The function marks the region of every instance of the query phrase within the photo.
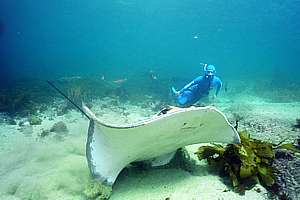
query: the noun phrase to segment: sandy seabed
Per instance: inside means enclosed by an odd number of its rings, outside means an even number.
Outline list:
[[[46,112],[41,114],[43,121],[41,125],[21,127],[17,125],[0,124],[0,200],[39,200],[44,199],[67,200],[86,199],[83,192],[87,186],[90,178],[85,155],[85,146],[88,121],[78,112],[73,110],[62,116],[55,116],[51,108]],[[197,162],[196,172],[191,173],[175,168],[142,170],[134,168],[128,168],[121,173],[114,186],[111,200],[155,200],[176,199],[180,200],[235,199],[239,200],[246,199],[268,199],[267,192],[261,185],[257,184],[253,189],[249,190],[242,196],[231,191],[229,180],[220,177],[211,170],[205,161],[198,161],[194,154],[199,145],[193,145],[186,148]],[[247,129],[253,137],[274,142],[278,142],[287,137],[292,140],[299,136],[299,132],[292,130],[291,126],[300,113],[300,103],[269,103],[254,97],[248,97],[244,100],[241,96],[240,101],[231,102],[225,98],[216,103],[215,106],[224,112],[232,122],[237,112],[241,114],[240,129]],[[141,107],[127,104],[120,107],[102,106],[105,104],[109,105],[109,98],[95,103],[92,109],[103,121],[118,124],[134,122],[152,116],[154,112]],[[62,120],[69,130],[67,135],[59,138],[52,136],[42,138],[38,137],[42,131],[50,128],[54,123]]]

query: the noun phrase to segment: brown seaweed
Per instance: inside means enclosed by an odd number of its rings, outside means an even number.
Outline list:
[[[220,145],[208,146],[204,146],[200,147],[196,153],[199,159],[206,159],[210,165],[217,166],[221,174],[229,176],[232,184],[233,190],[241,194],[244,194],[246,188],[251,188],[258,182],[267,187],[271,187],[274,183],[274,179],[272,166],[272,162],[274,158],[274,152],[272,143],[264,142],[250,138],[249,134],[245,131],[240,132],[241,144],[231,144],[224,147]]]

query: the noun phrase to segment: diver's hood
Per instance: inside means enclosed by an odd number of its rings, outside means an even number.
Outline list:
[[[215,66],[213,65],[207,65],[209,66],[205,66],[204,69],[205,75],[206,75],[210,76],[215,75],[216,71]]]

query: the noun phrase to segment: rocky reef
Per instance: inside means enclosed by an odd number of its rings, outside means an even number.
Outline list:
[[[53,101],[54,96],[55,98],[54,92],[47,85],[45,81],[39,80],[29,80],[23,79],[25,80],[19,80],[15,82],[15,84],[8,88],[0,90],[0,112],[6,113],[11,116],[21,115],[22,116],[26,116],[35,114],[39,110],[44,110],[46,105]]]
[[[299,144],[295,143],[293,146],[289,145],[284,145],[287,149],[280,148],[275,150],[275,159],[272,165],[274,171],[275,183],[272,188],[272,192],[278,196],[279,196],[279,199],[297,200],[300,199],[300,193],[299,195],[300,187],[300,151]]]

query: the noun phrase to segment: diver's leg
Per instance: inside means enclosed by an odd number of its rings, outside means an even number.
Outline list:
[[[193,101],[193,93],[190,91],[185,91],[177,97],[177,101],[180,107],[187,107],[191,105],[192,105]]]

